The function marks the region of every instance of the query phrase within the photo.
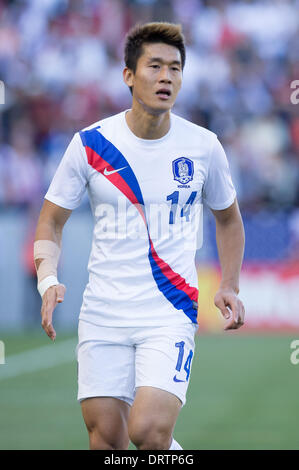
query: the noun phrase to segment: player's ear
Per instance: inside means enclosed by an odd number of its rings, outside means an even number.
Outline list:
[[[133,87],[134,83],[134,74],[132,70],[127,67],[125,67],[123,71],[123,77],[125,84],[129,87]]]

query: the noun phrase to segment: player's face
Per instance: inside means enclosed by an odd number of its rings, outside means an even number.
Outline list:
[[[133,87],[133,103],[135,99],[140,104],[148,111],[154,114],[158,114],[163,113],[171,109],[174,104],[182,82],[182,69],[180,52],[176,47],[162,43],[155,43],[153,44],[147,44],[143,45],[143,52],[138,60],[135,75],[131,72],[129,79],[132,83],[128,85]]]

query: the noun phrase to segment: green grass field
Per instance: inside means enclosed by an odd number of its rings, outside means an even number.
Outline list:
[[[187,402],[180,414],[174,436],[184,449],[299,449],[299,433],[298,429],[299,407],[299,365],[292,365],[290,361],[290,343],[297,336],[251,336],[232,332],[218,335],[204,335],[196,339],[196,354],[193,362],[191,380],[187,396]],[[68,342],[64,353],[59,352],[58,357],[66,357],[65,363],[47,366],[47,358],[51,353],[51,349],[44,353],[39,347],[49,345],[54,350],[68,338],[59,334],[55,345],[42,333],[13,337],[2,335],[1,340],[5,343],[6,365],[0,365],[0,449],[88,449],[88,440],[79,405],[76,400],[76,362],[66,358],[74,356],[73,345]],[[39,368],[34,371],[23,370],[24,352],[37,348],[33,355]],[[4,378],[5,372],[10,369],[16,371],[14,376]]]

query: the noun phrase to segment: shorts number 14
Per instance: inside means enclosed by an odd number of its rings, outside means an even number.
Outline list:
[[[181,371],[184,355],[184,349],[185,343],[186,342],[183,341],[175,343],[175,347],[179,348],[178,361],[177,359],[176,369],[179,373]],[[186,373],[186,377],[185,381],[188,381],[190,375],[191,367],[191,363],[193,355],[193,351],[191,349],[184,365],[184,369]],[[176,382],[184,382],[184,380],[177,379],[175,374],[173,380]]]

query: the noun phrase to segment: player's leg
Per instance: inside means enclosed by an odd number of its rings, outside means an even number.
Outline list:
[[[181,408],[185,403],[195,345],[194,336],[198,325],[186,324],[187,325],[142,329],[136,336],[136,396],[129,417],[129,436],[133,443],[140,449],[168,449],[180,448],[172,439],[175,423]]]
[[[78,372],[78,400],[81,404],[83,416],[88,432],[91,449],[127,449],[129,442],[127,427],[127,422],[130,406],[133,402],[135,393],[135,348],[131,345],[127,344],[124,329],[99,327],[95,325],[89,328],[88,324],[81,321],[79,328],[79,342],[77,348]]]
[[[129,404],[122,400],[116,398],[106,397],[93,397],[81,401],[81,407],[83,416],[87,429],[89,437],[89,445],[91,450],[114,450],[126,450],[129,445],[129,439],[127,425],[130,407]]]
[[[138,387],[136,391],[136,396],[130,413],[128,426],[130,439],[138,449],[143,450],[147,449],[152,450],[168,450],[172,442],[172,436],[177,418],[182,405],[181,401],[174,395],[164,390],[153,387],[143,386],[145,387]]]

